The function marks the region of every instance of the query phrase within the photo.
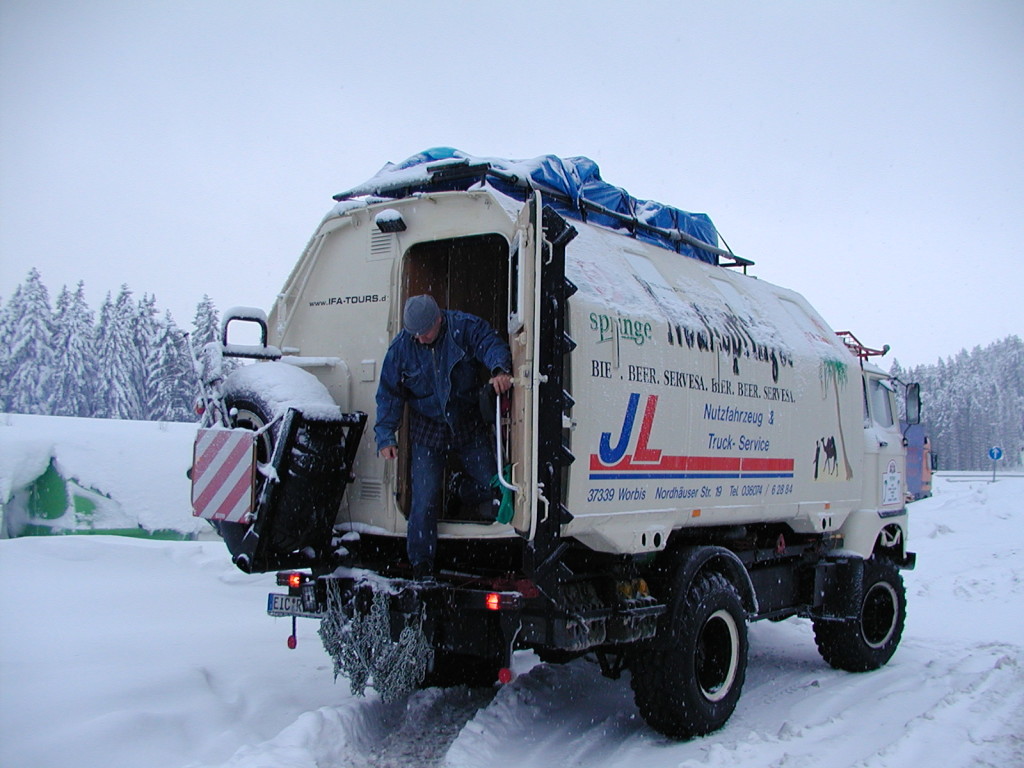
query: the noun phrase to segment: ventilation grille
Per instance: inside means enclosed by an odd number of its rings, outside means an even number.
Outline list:
[[[360,490],[359,499],[368,501],[379,500],[383,497],[383,483],[379,480],[360,478]]]
[[[395,254],[396,236],[392,233],[383,232],[374,226],[371,230],[370,254],[368,259],[372,260],[393,259]]]

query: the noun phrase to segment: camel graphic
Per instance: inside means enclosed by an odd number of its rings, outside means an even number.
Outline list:
[[[838,463],[836,443],[834,435],[827,437],[823,437],[816,442],[816,446],[814,462],[814,479],[818,479],[819,475],[827,473],[831,475],[838,475]],[[824,462],[821,464],[821,456],[824,452]]]
[[[835,436],[830,436],[826,439],[822,437],[822,442],[825,458],[824,469],[832,474],[838,474],[838,466]],[[831,462],[831,471],[829,468]]]

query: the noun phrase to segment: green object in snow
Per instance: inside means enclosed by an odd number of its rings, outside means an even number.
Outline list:
[[[29,488],[28,509],[30,517],[45,520],[55,520],[64,516],[68,509],[69,503],[67,483],[57,470],[51,460],[45,471],[34,482]]]
[[[498,474],[495,474],[491,482],[491,488],[500,488],[501,492],[501,501],[496,519],[498,523],[505,524],[510,523],[514,515],[513,496],[513,492],[499,482]],[[506,465],[503,472],[505,482],[511,484],[511,465]]]

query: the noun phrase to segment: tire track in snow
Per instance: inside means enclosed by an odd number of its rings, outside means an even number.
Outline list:
[[[823,667],[795,675],[810,684],[787,686],[791,694],[780,697],[757,688],[746,692],[733,718],[721,732],[680,747],[680,755],[694,747],[700,751],[677,764],[686,768],[698,766],[760,768],[819,766],[862,768],[896,767],[924,764],[929,755],[943,754],[943,766],[1021,765],[1021,727],[1024,723],[1024,648],[1005,644],[960,644],[926,642],[910,639],[887,666],[873,672],[852,674]]]
[[[259,744],[242,747],[221,768],[408,768],[426,768],[443,765],[449,747],[468,720],[491,701],[497,689],[469,689],[463,686],[449,689],[433,688],[417,692],[402,700],[386,704],[375,695],[352,700],[341,706],[324,708],[304,713],[275,737]]]
[[[949,765],[1008,766],[1024,765],[1024,655],[1021,648],[1000,643],[974,645],[947,670],[940,661],[928,663],[928,667],[938,666],[953,688],[928,709],[909,720],[899,738],[877,754],[891,765],[914,764],[921,753],[922,742],[934,747],[936,739],[941,740]],[[932,678],[928,682],[933,683],[939,678]]]
[[[946,767],[1024,765],[1024,648],[1004,643],[970,643],[908,639],[888,666],[866,674],[840,672],[813,658],[813,641],[804,622],[788,622],[755,629],[748,683],[733,718],[719,732],[687,742],[675,742],[658,735],[643,722],[634,706],[627,674],[617,681],[604,679],[594,663],[582,659],[563,666],[539,664],[504,687],[485,690],[429,689],[388,705],[373,697],[304,714],[271,741],[239,750],[224,768],[406,768],[423,766],[509,768],[556,765],[562,768],[632,768],[639,763],[656,768],[725,768],[743,764],[744,768],[871,768],[916,765],[929,755],[943,754]]]
[[[579,660],[563,667],[540,665],[505,688],[467,724],[448,752],[447,768],[559,765],[563,768],[631,768],[637,764],[691,768],[762,768],[799,768],[826,765],[832,768],[872,768],[920,764],[927,755],[948,754],[947,766],[1024,766],[1024,648],[1008,644],[907,640],[887,667],[861,675],[831,669],[817,655],[807,621],[756,627],[747,683],[735,714],[721,731],[687,742],[675,742],[660,736],[638,718],[626,674],[619,682],[602,679],[594,666]]]
[[[549,766],[602,766],[622,757],[631,768],[648,760],[630,756],[638,733],[647,734],[648,739],[663,740],[646,726],[635,707],[627,675],[619,680],[603,679],[596,664],[585,658],[563,665],[539,664],[498,691],[490,705],[481,711],[466,725],[448,752],[446,768]]]
[[[449,689],[431,688],[410,697],[401,712],[356,753],[351,755],[345,763],[335,768],[408,768],[414,766],[426,768],[443,765],[449,747],[469,720],[494,697],[496,689],[470,689],[463,686]]]

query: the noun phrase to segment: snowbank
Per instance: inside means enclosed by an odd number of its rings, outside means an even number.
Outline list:
[[[886,668],[859,676],[830,669],[818,656],[807,620],[752,624],[750,665],[737,712],[720,732],[686,743],[669,742],[646,726],[632,702],[628,679],[605,680],[586,659],[562,667],[539,664],[531,653],[516,654],[516,680],[492,691],[429,689],[392,704],[350,697],[346,681],[332,682],[330,661],[321,648],[313,622],[300,622],[298,649],[285,648],[292,623],[264,615],[266,594],[274,590],[273,575],[246,576],[232,567],[220,542],[159,542],[108,537],[26,538],[0,541],[0,580],[7,586],[0,597],[0,765],[45,768],[228,766],[239,768],[345,768],[353,766],[546,767],[550,765],[630,768],[814,766],[818,768],[1024,766],[1024,510],[1024,477],[938,477],[934,497],[912,504],[912,548],[919,553],[918,570],[905,573],[910,611],[903,642]]]
[[[137,531],[142,535],[170,531],[192,537],[209,529],[207,522],[192,516],[188,471],[197,425],[185,423],[67,418],[0,413],[0,509],[3,513],[0,535],[18,535],[27,524],[60,532]],[[52,466],[55,478],[70,485],[66,507],[43,519],[29,515],[25,491]]]

